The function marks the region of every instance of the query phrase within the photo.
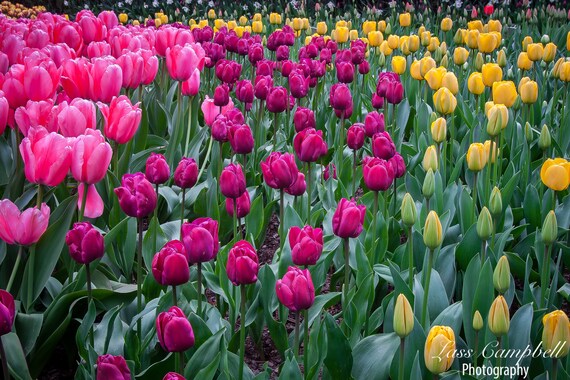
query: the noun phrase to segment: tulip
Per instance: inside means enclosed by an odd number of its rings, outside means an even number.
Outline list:
[[[492,63],[487,63],[482,66],[482,76],[483,82],[486,87],[492,87],[493,83],[501,81],[503,75],[502,70],[498,64]]]
[[[161,154],[151,153],[146,162],[145,173],[146,178],[153,184],[157,185],[165,183],[170,177],[170,168],[167,163],[165,157]]]
[[[79,223],[75,223],[73,228],[66,234],[65,241],[68,247],[70,255],[78,264],[89,264],[94,261],[103,257],[105,249],[103,237],[100,232],[93,227],[89,222],[81,222]]]
[[[411,22],[411,17],[410,13],[402,13],[400,14],[399,15],[399,23],[401,27],[406,27],[410,26]]]
[[[452,27],[453,23],[451,19],[452,18],[446,17],[442,19],[440,26],[441,30],[445,32],[450,31]]]
[[[452,329],[447,326],[434,326],[429,330],[424,349],[424,359],[427,369],[432,373],[436,375],[448,371],[453,363],[456,344],[455,335]]]
[[[399,56],[394,56],[391,61],[391,65],[393,70],[400,75],[401,75],[405,72],[407,63],[405,57]]]
[[[313,227],[306,225],[302,229],[296,226],[292,227],[289,232],[289,242],[291,249],[292,260],[295,265],[301,266],[316,265],[316,264],[322,253],[323,247],[323,234],[322,229]]]
[[[414,325],[414,314],[410,304],[404,294],[399,294],[396,300],[394,308],[393,326],[394,330],[399,337],[403,339],[411,333],[413,329]]]
[[[477,39],[477,47],[480,52],[485,54],[489,54],[493,52],[497,45],[497,36],[492,33],[479,33]]]
[[[493,283],[495,288],[500,294],[504,294],[508,289],[510,285],[510,270],[509,263],[507,258],[504,254],[499,260],[493,274]]]
[[[93,59],[89,72],[90,93],[89,97],[94,101],[101,101],[107,103],[111,102],[114,97],[119,96],[121,87],[123,82],[123,76],[121,68],[112,57],[103,57],[99,58]]]
[[[432,145],[427,148],[422,161],[422,166],[426,172],[430,169],[434,172],[437,171],[438,167],[438,158],[437,151],[435,145]]]
[[[314,113],[311,109],[301,107],[297,107],[293,120],[296,132],[299,132],[303,130],[316,127],[316,122]]]
[[[438,117],[434,122],[432,122],[430,130],[431,130],[432,139],[437,143],[440,143],[445,141],[447,136],[447,128],[446,119],[442,117]]]
[[[388,132],[381,132],[383,133],[378,133],[373,136],[372,141],[372,150],[375,157],[380,158],[384,160],[387,160],[393,157],[396,152],[395,145],[392,140]]]
[[[299,131],[295,136],[293,144],[295,152],[300,161],[307,162],[314,162],[326,154],[328,150],[327,146],[322,137],[322,131],[317,131],[312,128]]]
[[[478,72],[475,72],[471,73],[468,79],[468,88],[470,92],[477,96],[482,94],[484,92],[485,86],[483,80],[482,74]]]
[[[372,137],[378,133],[383,133],[385,130],[385,126],[384,113],[381,114],[376,111],[372,111],[366,115],[364,123],[364,127],[365,133],[367,137]]]
[[[551,43],[547,43],[544,49],[543,57],[542,58],[544,62],[549,63],[553,61],[556,55],[557,51],[557,47],[554,43],[550,42]]]
[[[297,180],[289,187],[284,189],[285,193],[295,196],[295,197],[303,195],[307,189],[307,184],[305,180],[305,175],[301,172],[299,172],[298,175]],[[308,205],[309,209],[310,207],[310,202]]]
[[[14,115],[14,119],[20,131],[26,137],[30,128],[34,128],[39,126],[47,129],[48,132],[57,132],[58,128],[58,123],[53,122],[55,118],[53,114],[55,111],[54,112],[53,101],[49,100],[50,101],[42,101],[36,102],[32,101],[28,101],[25,107],[20,107],[15,110]]]
[[[314,288],[310,273],[308,269],[301,270],[295,267],[289,267],[287,272],[282,279],[277,280],[276,285],[276,293],[278,298],[282,304],[292,311],[296,311],[308,309],[312,306],[315,297]]]
[[[454,112],[457,105],[457,100],[451,91],[445,87],[442,87],[434,93],[433,97],[433,101],[435,106],[436,111],[441,114],[446,115],[452,114]]]
[[[200,71],[196,68],[191,75],[190,78],[182,82],[181,92],[183,96],[195,96],[199,93],[200,83]]]
[[[7,291],[0,289],[0,337],[7,334],[11,333],[13,324],[16,312],[15,307],[15,302],[13,296]],[[4,360],[6,358],[1,358]]]
[[[237,218],[242,218],[248,215],[250,211],[251,206],[251,202],[249,194],[246,190],[241,196],[235,199],[230,198],[226,198],[225,205],[226,211],[230,217],[234,217],[234,207],[237,208]]]
[[[139,107],[139,102],[133,106],[129,98],[123,95],[113,98],[109,106],[99,103],[99,107],[105,120],[104,129],[105,136],[119,144],[124,144],[132,139],[139,127],[142,116],[142,111]]]
[[[8,244],[29,245],[36,243],[47,229],[49,223],[50,213],[50,208],[44,203],[37,207],[27,209],[21,213],[17,206],[8,199],[4,199],[0,201],[0,238]]]
[[[318,34],[321,35],[325,35],[327,32],[327,26],[326,22],[322,21],[320,22],[318,22],[317,25],[316,29]]]
[[[489,328],[493,334],[499,338],[508,333],[510,325],[510,318],[509,309],[507,304],[503,296],[499,295],[493,302],[489,311],[488,320],[488,324]]]
[[[351,126],[347,131],[347,144],[349,148],[355,151],[361,148],[364,144],[364,140],[366,135],[366,131],[365,126],[361,123],[356,123]]]
[[[492,89],[493,101],[496,104],[502,104],[507,107],[511,107],[515,102],[517,97],[517,93],[515,85],[512,81],[499,81],[493,83]]]
[[[198,166],[193,158],[189,158],[183,157],[175,170],[174,175],[174,183],[179,187],[183,189],[191,188],[195,185],[197,181],[198,171]]]
[[[271,89],[267,95],[266,104],[268,110],[273,113],[281,113],[287,109],[287,103],[288,95],[287,90],[283,87],[279,86]]]
[[[200,69],[204,66],[205,52],[199,45],[193,44],[187,44],[185,45],[175,45],[166,49],[166,67],[170,76],[174,80],[183,82],[190,79],[195,69]]]
[[[272,152],[265,161],[261,163],[261,167],[264,179],[268,186],[277,189],[283,189],[289,187],[296,181],[297,177],[298,169],[295,163],[294,156],[289,153]]]
[[[226,106],[221,107],[214,105],[214,99],[212,99],[207,94],[201,106],[202,111],[204,116],[204,121],[207,125],[211,127],[218,116],[227,114],[230,110],[234,108],[234,105],[230,97],[229,102]]]
[[[236,286],[251,284],[256,282],[259,268],[258,256],[253,246],[249,242],[242,240],[236,243],[230,250],[228,254],[228,258],[226,266],[227,275],[231,282]]]
[[[7,99],[2,91],[0,91],[0,135],[2,135],[5,129],[8,122],[9,110],[9,103]]]
[[[456,95],[459,91],[459,87],[457,78],[453,72],[448,72],[443,75],[441,86],[446,88],[450,90],[452,94]]]
[[[191,325],[181,309],[176,306],[172,306],[167,312],[163,312],[158,315],[156,321],[156,329],[159,342],[162,348],[168,352],[182,352],[187,350],[193,346],[195,341],[193,330]]]
[[[138,172],[133,174],[124,174],[121,181],[121,186],[114,189],[114,191],[118,198],[120,206],[124,213],[131,217],[142,218],[151,214],[155,209],[157,201],[157,197],[152,185],[145,177],[143,173]]]
[[[189,264],[200,263],[211,261],[215,257],[219,250],[218,227],[218,223],[210,218],[199,218],[190,223],[187,222],[182,225],[182,241],[184,245]]]
[[[485,166],[487,161],[487,157],[485,153],[484,145],[480,143],[472,143],[469,147],[467,154],[467,165],[470,170],[476,172],[481,171]]]
[[[237,82],[236,87],[236,98],[241,102],[246,104],[248,103],[252,103],[254,99],[254,88],[252,83],[248,80],[242,80]]]
[[[518,91],[519,91],[522,102],[526,104],[531,104],[535,103],[538,97],[538,86],[537,82],[531,80],[527,77],[523,77],[519,83]]]
[[[53,97],[59,84],[61,72],[57,68],[54,62],[49,58],[44,60],[40,59],[35,59],[33,57],[29,57],[24,63],[25,71],[23,83],[24,92],[29,100],[36,101],[46,100]]]
[[[528,55],[528,58],[532,61],[538,61],[542,59],[544,53],[544,49],[542,43],[532,43],[527,45],[527,49],[526,51]]]
[[[189,281],[190,275],[185,247],[181,241],[177,240],[172,240],[165,244],[163,248],[157,253],[155,255],[152,261],[152,273],[155,279],[160,285],[167,286],[169,285],[175,287],[175,286],[184,284]],[[174,288],[172,292],[177,292]]]
[[[491,106],[487,113],[488,120],[487,127],[487,133],[492,137],[496,136],[500,133],[502,129],[506,128],[508,121],[508,110],[505,105],[501,104],[496,104]]]
[[[71,147],[68,139],[54,132],[48,133],[47,129],[40,127],[29,129],[27,137],[22,140],[19,149],[23,159],[25,176],[30,182],[42,185],[51,186],[57,186],[64,180],[70,168],[71,162]]]
[[[527,53],[525,52],[521,52],[518,57],[517,62],[517,67],[521,70],[527,70],[527,71],[531,69],[533,65],[533,61],[530,60]]]
[[[346,112],[349,108],[352,108],[352,98],[350,90],[346,84],[338,83],[333,85],[330,91],[329,100],[331,106],[336,110],[342,111]]]
[[[223,195],[229,198],[235,199],[241,196],[246,190],[246,183],[244,174],[240,165],[238,164],[230,164],[224,168],[220,176],[220,189]]]
[[[550,357],[558,359],[567,356],[570,349],[570,324],[567,315],[562,310],[556,310],[543,316],[542,321],[543,325],[542,342],[545,350],[550,353]]]
[[[424,78],[432,90],[436,91],[441,88],[441,87],[443,76],[446,72],[445,68],[441,66],[437,68],[433,68],[426,72],[424,76]]]
[[[334,234],[344,239],[353,238],[358,237],[362,231],[366,208],[364,205],[357,205],[355,201],[342,198],[337,207],[332,220]]]
[[[115,356],[108,354],[97,357],[97,373],[96,380],[131,380],[131,373],[129,368],[125,360],[122,356]]]
[[[424,227],[424,231],[423,236],[424,240],[424,244],[432,251],[439,247],[443,240],[442,231],[442,227],[438,216],[435,211],[430,211],[426,220]]]
[[[546,151],[551,145],[551,137],[548,126],[545,123],[542,128],[540,134],[538,142],[539,147],[544,151]]]
[[[555,191],[562,191],[568,188],[570,181],[570,163],[562,158],[557,158],[553,159],[547,159],[542,166],[540,174],[542,181],[547,187]]]
[[[289,85],[291,90],[291,94],[294,98],[299,99],[303,98],[308,95],[309,85],[309,78],[305,78],[305,76],[297,70],[295,70],[289,74]]]
[[[378,158],[366,157],[363,161],[363,176],[366,186],[371,190],[376,192],[381,191],[385,191],[389,189],[393,182],[395,177],[395,174],[391,165],[389,165],[388,161]]]

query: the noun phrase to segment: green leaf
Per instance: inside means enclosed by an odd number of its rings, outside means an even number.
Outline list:
[[[352,376],[357,380],[383,380],[389,378],[390,365],[394,356],[397,352],[400,342],[400,338],[393,332],[388,334],[380,334],[367,337],[360,341],[354,348],[352,354],[354,360],[352,372]]]
[[[190,379],[198,378],[197,375],[202,369],[207,367],[214,360],[220,349],[220,345],[225,329],[222,329],[210,338],[199,347],[185,367],[184,376]]]
[[[43,314],[31,314],[17,313],[15,321],[15,329],[22,344],[23,351],[27,355],[31,352],[35,345],[41,329],[43,320]]]
[[[324,363],[329,373],[333,379],[350,379],[350,376],[353,365],[353,358],[350,345],[344,334],[336,323],[331,315],[328,312],[325,316],[325,325],[327,332],[327,354],[324,360]]]
[[[297,362],[294,355],[289,355],[282,368],[280,373],[279,380],[297,380],[303,378]]]

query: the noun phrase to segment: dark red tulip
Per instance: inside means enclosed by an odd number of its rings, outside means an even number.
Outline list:
[[[215,257],[219,250],[218,227],[218,222],[210,218],[199,218],[191,222],[182,223],[182,238],[189,264],[200,263],[211,261]]]
[[[225,142],[229,141],[229,130],[233,123],[224,115],[220,115],[213,122],[211,127],[211,131],[213,139],[219,142]]]
[[[287,91],[284,87],[278,86],[271,88],[267,96],[266,104],[268,111],[274,113],[280,113],[284,112],[287,108],[288,104],[288,99],[289,97]]]
[[[224,83],[223,85],[219,85],[215,88],[214,93],[214,105],[221,107],[225,106],[229,104],[229,89]]]
[[[230,217],[234,217],[234,202],[238,203],[237,204],[237,218],[242,218],[248,215],[250,211],[251,207],[251,202],[249,194],[246,190],[241,196],[235,199],[230,198],[226,198],[225,205],[226,211]]]
[[[363,178],[366,185],[371,191],[385,191],[389,189],[393,182],[394,178],[394,172],[392,167],[389,162],[379,158],[373,157],[366,157],[363,161]]]
[[[377,133],[381,133],[385,131],[385,125],[384,114],[376,111],[372,111],[366,115],[364,123],[365,131],[367,137],[373,137]]]
[[[406,170],[406,166],[402,156],[398,153],[396,153],[393,157],[389,159],[389,162],[393,169],[395,178],[400,178],[405,175]]]
[[[259,269],[259,263],[257,254],[253,246],[249,242],[242,240],[236,243],[230,250],[228,254],[228,258],[226,266],[226,271],[228,278],[235,286],[251,284],[256,282]]]
[[[289,58],[289,47],[284,45],[283,45],[279,47],[278,48],[276,52],[276,59],[277,61],[281,61],[288,60]]]
[[[305,129],[312,128],[316,128],[316,122],[314,112],[308,108],[298,107],[294,115],[294,126],[297,133]]]
[[[264,50],[263,46],[259,43],[256,43],[250,46],[248,53],[248,58],[249,60],[252,65],[256,65],[256,63],[264,59]]]
[[[361,148],[364,144],[365,135],[365,131],[364,124],[360,123],[355,123],[348,129],[347,134],[347,144],[349,148],[353,150],[357,150]]]
[[[156,321],[156,329],[159,342],[163,349],[168,352],[184,352],[193,346],[195,341],[193,330],[189,321],[182,310],[176,306],[172,306],[167,312],[163,312],[158,315]]]
[[[295,265],[302,266],[315,265],[322,254],[323,248],[323,232],[321,228],[314,228],[308,225],[302,228],[295,226],[289,230],[289,242],[291,249],[292,260]]]

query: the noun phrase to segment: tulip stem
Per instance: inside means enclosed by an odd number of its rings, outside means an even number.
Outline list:
[[[476,331],[475,332],[474,350],[473,363],[474,367],[477,367],[478,365],[477,361],[478,355],[479,337],[479,333],[480,332]]]
[[[180,240],[182,240],[182,229],[184,221],[185,211],[185,196],[186,190],[184,187],[182,190],[182,200],[181,204],[180,223]]]
[[[545,243],[544,251],[542,267],[541,282],[541,296],[540,307],[542,308],[546,306],[546,297],[549,279],[549,272],[550,253],[551,245]]]
[[[350,257],[349,248],[349,239],[344,237],[343,242],[344,246],[345,264],[345,270],[344,291],[344,302],[346,303],[346,307],[348,307],[347,301],[348,295],[348,290],[350,279],[350,274],[349,255]]]
[[[241,292],[240,309],[240,361],[239,376],[239,380],[243,380],[244,368],[245,343],[246,333],[245,335],[246,329],[246,286],[242,284],[240,287]]]
[[[86,281],[88,297],[88,305],[90,306],[93,300],[92,293],[92,289],[91,272],[89,263],[85,263],[86,277]],[[94,338],[93,325],[91,325],[90,328],[89,332],[89,336],[91,347],[95,348],[94,347]]]
[[[138,233],[139,237],[138,241],[137,258],[137,312],[139,315],[142,311],[142,248],[143,226],[143,222],[142,218],[138,218]],[[140,315],[137,321],[137,331],[139,336],[139,340],[142,341],[142,319]]]
[[[156,183],[155,188],[157,199],[157,205],[154,210],[154,219],[155,217],[157,223],[159,224],[158,221],[158,215],[157,217],[158,212],[158,208],[159,190],[159,184],[157,184]],[[157,250],[157,232],[156,228],[153,232],[153,252],[156,252]]]
[[[33,301],[34,294],[33,286],[34,274],[35,252],[35,245],[33,245],[29,254],[28,263],[30,271],[30,274],[28,278],[28,284],[27,282],[28,288],[27,307],[31,309]]]
[[[294,348],[293,346],[295,358],[296,357],[297,359],[299,355],[299,335],[300,315],[300,311],[295,312],[295,318],[294,339]]]
[[[186,136],[186,140],[184,150],[184,157],[186,157],[188,153],[188,149],[190,141],[190,137],[192,134],[192,105],[194,97],[190,97],[189,100],[188,124],[188,128],[186,128],[187,132]]]
[[[212,148],[213,142],[213,138],[211,134],[209,143],[205,157],[204,161],[201,166],[197,179],[200,180],[202,174],[205,169],[205,167],[207,163],[209,160]]]
[[[41,184],[38,184],[37,195],[37,201],[36,203],[38,208],[40,208],[42,203],[43,197],[43,189]]]
[[[238,227],[237,208],[237,199],[232,199],[233,207],[233,239],[237,241],[238,237],[237,232]]]
[[[357,151],[355,150],[353,150],[353,163],[352,182],[352,197],[355,197],[356,187],[356,179],[357,159]]]
[[[552,378],[553,380],[557,380],[558,367],[558,363],[557,358],[552,357]]]
[[[477,207],[477,186],[478,172],[474,172],[473,193],[473,198],[472,196],[473,202],[473,206],[474,218],[476,224],[478,216]]]
[[[280,189],[280,222],[279,227],[280,247],[280,256],[281,254],[283,249],[285,238],[283,234],[284,222],[284,189]]]
[[[183,374],[184,373],[185,363],[184,356],[184,352],[182,351],[177,353],[178,355],[178,368],[179,374]]]
[[[308,377],[308,356],[309,334],[309,324],[308,309],[306,309],[305,308],[303,317],[304,321],[304,330],[303,353],[303,358],[304,374],[304,378],[307,379]]]
[[[201,315],[202,311],[202,266],[201,262],[197,262],[197,275],[198,276],[197,281],[198,303],[198,314]]]
[[[6,289],[7,292],[10,292],[21,261],[22,257],[24,253],[24,247],[20,244],[17,257],[8,282]]]
[[[485,264],[484,263],[486,259],[486,246],[487,248],[486,240],[482,240],[481,247],[481,264]]]
[[[428,299],[430,280],[431,276],[431,272],[433,264],[433,250],[431,248],[429,252],[427,268],[425,269],[423,274],[424,278],[424,284],[425,282],[424,291],[422,308],[421,323],[422,327],[426,327],[425,325],[427,314]]]
[[[1,336],[0,338],[0,354],[2,358],[2,364],[4,379],[9,380],[10,378],[10,373],[8,368],[8,364],[6,356],[5,351],[2,340]]]
[[[276,150],[277,142],[277,138],[278,120],[278,113],[274,113],[273,126],[273,149]]]
[[[373,217],[372,231],[373,241],[373,254],[371,259],[374,261],[370,264],[374,265],[376,262],[376,235],[377,225],[378,203],[379,193],[378,191],[374,191],[374,196]]]
[[[177,306],[178,304],[177,292],[177,288],[174,284],[172,287],[172,292],[173,306]]]
[[[413,270],[413,243],[412,226],[411,226],[409,227],[408,228],[408,239],[407,243],[408,255],[408,264],[409,270],[408,279],[410,290],[414,291],[413,290],[414,281]]]
[[[399,367],[398,378],[399,380],[403,380],[404,378],[404,371],[405,343],[405,338],[401,338],[400,343],[400,348]]]
[[[86,206],[88,190],[88,186],[85,182],[83,188],[83,193],[81,194],[82,200],[82,201],[78,217],[78,222],[82,222],[83,220]]]
[[[311,225],[311,205],[312,201],[311,196],[312,195],[311,188],[311,162],[307,162],[307,175],[306,179],[307,185],[307,225]]]

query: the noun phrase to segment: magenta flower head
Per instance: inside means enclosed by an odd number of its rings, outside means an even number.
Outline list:
[[[254,141],[253,137],[252,132],[249,126],[245,124],[234,124],[228,129],[229,140],[233,151],[237,154],[247,154],[251,153],[254,147]]]
[[[152,153],[149,157],[146,162],[145,175],[149,182],[156,185],[165,183],[170,177],[170,168],[165,158],[162,154]]]
[[[354,79],[354,65],[350,62],[338,62],[336,65],[337,77],[338,81],[342,83],[352,83]]]
[[[363,161],[363,176],[366,186],[373,191],[385,191],[389,189],[393,182],[394,178],[394,172],[392,166],[389,162],[379,158],[373,157],[366,157]]]
[[[122,356],[115,356],[108,354],[97,357],[97,380],[131,380],[131,373],[129,368],[125,360]]]
[[[275,113],[282,113],[287,109],[289,97],[287,91],[284,87],[279,86],[271,89],[267,95],[266,104],[268,111]]]
[[[373,108],[377,109],[382,109],[384,106],[384,98],[374,93],[372,96],[372,104]]]
[[[349,87],[343,83],[337,83],[332,86],[330,91],[329,100],[331,106],[336,110],[341,111],[345,111],[352,107],[352,98]]]
[[[384,113],[381,114],[376,111],[372,111],[366,115],[364,123],[365,131],[367,137],[373,137],[376,133],[380,133],[385,131],[385,126]]]
[[[261,163],[261,167],[264,179],[268,186],[275,189],[284,189],[289,187],[294,184],[298,177],[298,173],[299,171],[296,165],[294,156],[289,153],[272,152],[265,161]]]
[[[270,91],[273,86],[273,80],[271,76],[257,75],[254,82],[254,93],[255,97],[262,100],[266,100]]]
[[[218,227],[218,222],[210,218],[199,218],[191,222],[187,222],[182,225],[182,238],[189,264],[208,262],[214,258],[218,252],[219,248]]]
[[[224,168],[220,176],[220,188],[221,192],[225,197],[235,199],[241,196],[246,190],[246,182],[244,174],[240,164],[230,164]]]
[[[360,123],[354,123],[347,131],[347,144],[349,148],[353,150],[357,150],[361,148],[364,144],[365,134],[365,129],[364,124]]]
[[[226,269],[227,275],[230,280],[235,286],[251,284],[256,282],[259,266],[258,257],[255,249],[250,243],[244,240],[241,240],[236,243],[228,253],[228,259]]]
[[[163,248],[157,253],[155,255],[152,262],[152,273],[156,281],[163,286],[167,285],[174,286],[185,284],[189,279],[190,273],[184,245],[180,240],[172,240],[165,244]]]
[[[322,254],[323,248],[323,232],[321,228],[314,228],[308,225],[301,228],[293,225],[289,231],[289,243],[291,248],[292,260],[295,265],[302,266],[315,265]]]
[[[403,99],[404,89],[402,83],[398,81],[393,81],[391,82],[390,82],[386,91],[386,95],[385,95],[388,102],[388,103],[393,104],[399,104]]]
[[[372,141],[372,149],[374,156],[386,160],[388,160],[393,157],[396,152],[395,144],[393,142],[388,132],[381,132],[383,133],[378,133],[373,136]]]
[[[394,174],[395,178],[399,178],[403,177],[406,171],[406,165],[403,158],[397,151],[393,157],[389,159],[389,162],[392,167]]]
[[[237,218],[242,218],[248,215],[250,211],[251,207],[251,202],[249,194],[246,190],[241,196],[235,199],[230,198],[226,198],[225,205],[226,211],[230,217],[234,217],[234,202],[237,202]]]
[[[229,89],[226,84],[222,84],[217,86],[214,91],[214,98],[213,96],[215,106],[222,107],[228,105],[230,100],[229,95]]]
[[[189,321],[182,310],[178,306],[173,306],[168,311],[160,313],[157,317],[156,322],[156,329],[159,342],[162,348],[168,352],[184,352],[193,346],[195,342],[195,339],[192,327]]]
[[[333,179],[337,179],[337,172],[336,165],[332,163],[330,163],[324,167],[323,174],[323,179],[326,181],[328,181],[330,177],[331,179],[331,174],[332,172],[332,177]]]
[[[0,201],[0,238],[8,244],[29,245],[36,243],[41,237],[48,227],[50,215],[50,208],[43,202],[40,208],[35,207],[26,209],[22,213],[14,203],[7,199],[4,199]]]
[[[242,80],[237,82],[236,89],[236,97],[240,102],[245,103],[252,103],[254,99],[254,88],[252,83],[248,80]]]
[[[114,191],[118,198],[120,206],[125,214],[132,217],[141,218],[148,216],[153,212],[157,204],[157,196],[152,185],[145,177],[143,173],[139,172],[132,174],[127,174],[123,175],[120,187],[114,189]]]
[[[105,250],[104,239],[100,232],[87,222],[81,222],[79,223],[75,223],[72,229],[66,234],[65,241],[68,247],[70,255],[78,264],[88,264],[103,257]]]
[[[358,70],[360,74],[365,75],[369,73],[370,71],[370,65],[368,61],[367,60],[363,60],[358,66]]]
[[[198,166],[193,158],[189,158],[183,157],[175,170],[174,175],[174,183],[179,187],[183,189],[191,188],[196,184],[198,175]]]
[[[316,122],[314,112],[308,108],[298,107],[294,115],[294,126],[297,133],[305,129],[312,128],[316,128]]]
[[[185,377],[175,372],[170,372],[166,374],[162,380],[186,380]]]
[[[299,99],[303,98],[308,95],[309,85],[309,79],[305,77],[303,73],[299,70],[294,70],[296,71],[291,72],[289,76],[289,83],[291,91],[291,95],[295,98]]]
[[[313,304],[315,296],[315,292],[314,287],[310,273],[308,269],[301,270],[301,269],[291,266],[282,279],[277,280],[276,285],[276,293],[278,298],[282,304],[292,311],[296,311],[309,309]]]
[[[11,332],[15,316],[15,302],[13,296],[9,292],[0,289],[0,336],[6,335]]]
[[[302,172],[298,172],[298,176],[296,181],[289,187],[284,189],[284,191],[288,194],[295,196],[300,196],[304,194],[306,190],[307,184],[306,186],[305,176]]]
[[[324,141],[322,135],[322,131],[311,128],[298,132],[295,136],[293,144],[296,155],[302,162],[314,162],[323,156],[326,155],[328,150],[327,145]]]
[[[355,200],[349,200],[345,198],[342,198],[338,205],[333,217],[332,223],[334,234],[342,238],[354,238],[359,236],[362,231],[366,210],[366,206],[357,204]]]

